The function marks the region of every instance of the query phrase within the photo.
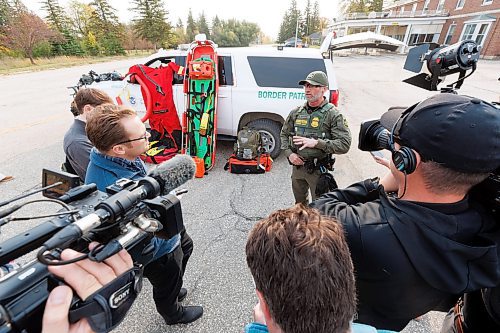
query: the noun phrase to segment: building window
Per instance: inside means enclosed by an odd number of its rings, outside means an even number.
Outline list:
[[[465,40],[472,39],[473,34],[476,28],[476,24],[467,24],[464,28],[463,34],[462,36],[462,40]]]
[[[439,34],[411,34],[409,38],[408,45],[412,45],[424,43],[436,42],[439,37]]]
[[[485,39],[485,37],[488,32],[490,23],[473,23],[471,24],[466,24],[463,31],[462,35],[461,40],[471,40],[475,41],[478,45],[482,45]]]
[[[450,44],[456,29],[456,24],[451,24],[449,27],[447,34],[445,38],[444,43],[445,44],[449,45]]]
[[[441,12],[444,8],[444,6],[445,0],[439,0],[436,10],[437,12]]]
[[[456,9],[462,9],[464,7],[465,1],[466,0],[458,0],[457,2]]]
[[[483,0],[482,5],[488,5],[492,4],[493,0]]]
[[[405,8],[403,5],[401,8],[400,6],[400,16],[403,15],[404,11],[404,7]]]

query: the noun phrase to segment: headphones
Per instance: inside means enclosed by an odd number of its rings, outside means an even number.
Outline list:
[[[417,103],[406,109],[401,115],[394,125],[391,131],[391,134],[389,138],[389,147],[391,151],[392,155],[392,160],[396,168],[400,171],[406,174],[410,174],[414,172],[416,168],[417,164],[417,158],[414,152],[410,147],[406,146],[401,146],[399,150],[396,150],[395,145],[395,137],[399,136],[400,131],[405,121],[409,115],[413,110],[419,103]]]

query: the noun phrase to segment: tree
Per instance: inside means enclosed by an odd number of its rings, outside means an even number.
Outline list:
[[[124,43],[123,45],[126,50],[137,50],[152,49],[153,45],[148,41],[137,36],[134,31],[133,26],[130,24],[125,26],[125,36]]]
[[[311,33],[318,32],[322,30],[320,12],[319,5],[318,1],[315,1],[313,8],[312,14],[310,20],[310,31]]]
[[[193,41],[196,34],[198,34],[198,28],[196,22],[194,21],[191,9],[189,9],[188,15],[187,19],[186,32],[187,39],[189,43]]]
[[[187,38],[182,20],[179,17],[175,27],[175,31],[174,32],[177,38],[177,44],[188,43]]]
[[[59,4],[58,0],[43,0],[42,3],[42,9],[46,10],[47,15],[45,18],[47,23],[56,31],[63,32],[67,27],[67,19],[64,14],[64,12],[62,8]]]
[[[5,27],[7,24],[8,20],[11,15],[12,9],[8,1],[6,0],[0,0],[0,32],[1,34],[1,29]]]
[[[367,13],[373,11],[378,12],[382,11],[383,0],[342,0],[340,6],[342,13],[354,13],[358,12]]]
[[[158,45],[169,41],[169,38],[172,34],[172,28],[167,21],[168,12],[164,7],[162,0],[133,0],[132,3],[136,5],[131,9],[136,12],[137,16],[133,21],[134,30],[138,36],[152,43],[155,51],[156,51]]]
[[[25,56],[29,58],[31,63],[35,66],[35,62],[33,58],[33,48],[39,43],[49,41],[54,35],[54,33],[41,18],[34,14],[26,11],[18,14],[10,21],[6,28],[7,44],[8,45],[13,48],[23,52]]]
[[[213,21],[212,32],[212,40],[220,46],[227,47],[231,46],[236,47],[248,46],[251,43],[257,40],[259,36],[260,30],[257,24],[244,21],[240,21],[233,19],[227,20],[221,20],[216,16]]]
[[[278,43],[282,43],[289,38],[294,37],[296,31],[297,21],[300,20],[300,13],[298,9],[296,0],[291,0],[289,9],[285,12],[280,28],[278,36]]]
[[[91,20],[93,9],[90,5],[80,2],[76,0],[71,0],[68,5],[68,14],[71,27],[75,34],[82,36],[87,36],[91,29]]]
[[[196,23],[198,28],[198,32],[201,33],[205,34],[207,37],[207,39],[210,39],[210,30],[207,21],[206,17],[203,11],[202,12],[200,15]]]
[[[382,10],[383,4],[383,0],[370,0],[369,3],[368,8],[370,12],[372,11],[377,12],[381,12]]]
[[[121,44],[121,43],[124,38],[124,26],[119,24],[115,9],[108,3],[108,0],[94,0],[88,4],[92,7],[92,13],[90,19],[90,30],[96,39],[98,46],[100,45],[106,55],[111,55],[124,54],[125,52]]]
[[[83,55],[83,51],[76,39],[76,36],[72,33],[68,18],[59,4],[58,0],[46,0],[42,2],[42,8],[46,11],[47,15],[45,18],[51,28],[59,35],[51,40],[52,54],[59,55]]]
[[[303,17],[304,17],[305,23],[305,28],[303,32],[305,36],[309,36],[311,33],[315,32],[312,28],[312,11],[311,0],[307,0],[307,1]]]

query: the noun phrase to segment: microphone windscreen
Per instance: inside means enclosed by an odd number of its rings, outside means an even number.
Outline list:
[[[148,175],[158,180],[161,186],[161,194],[165,195],[182,185],[195,176],[196,166],[191,156],[183,154],[178,154],[171,159],[159,164],[158,167],[151,171]]]

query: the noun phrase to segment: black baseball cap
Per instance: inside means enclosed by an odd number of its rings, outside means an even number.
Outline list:
[[[390,131],[405,145],[415,150],[426,160],[432,160],[454,170],[470,173],[492,172],[500,167],[500,110],[493,105],[477,98],[449,93],[442,93],[433,96],[421,102],[406,109],[402,108],[392,108],[381,116],[381,125]]]

